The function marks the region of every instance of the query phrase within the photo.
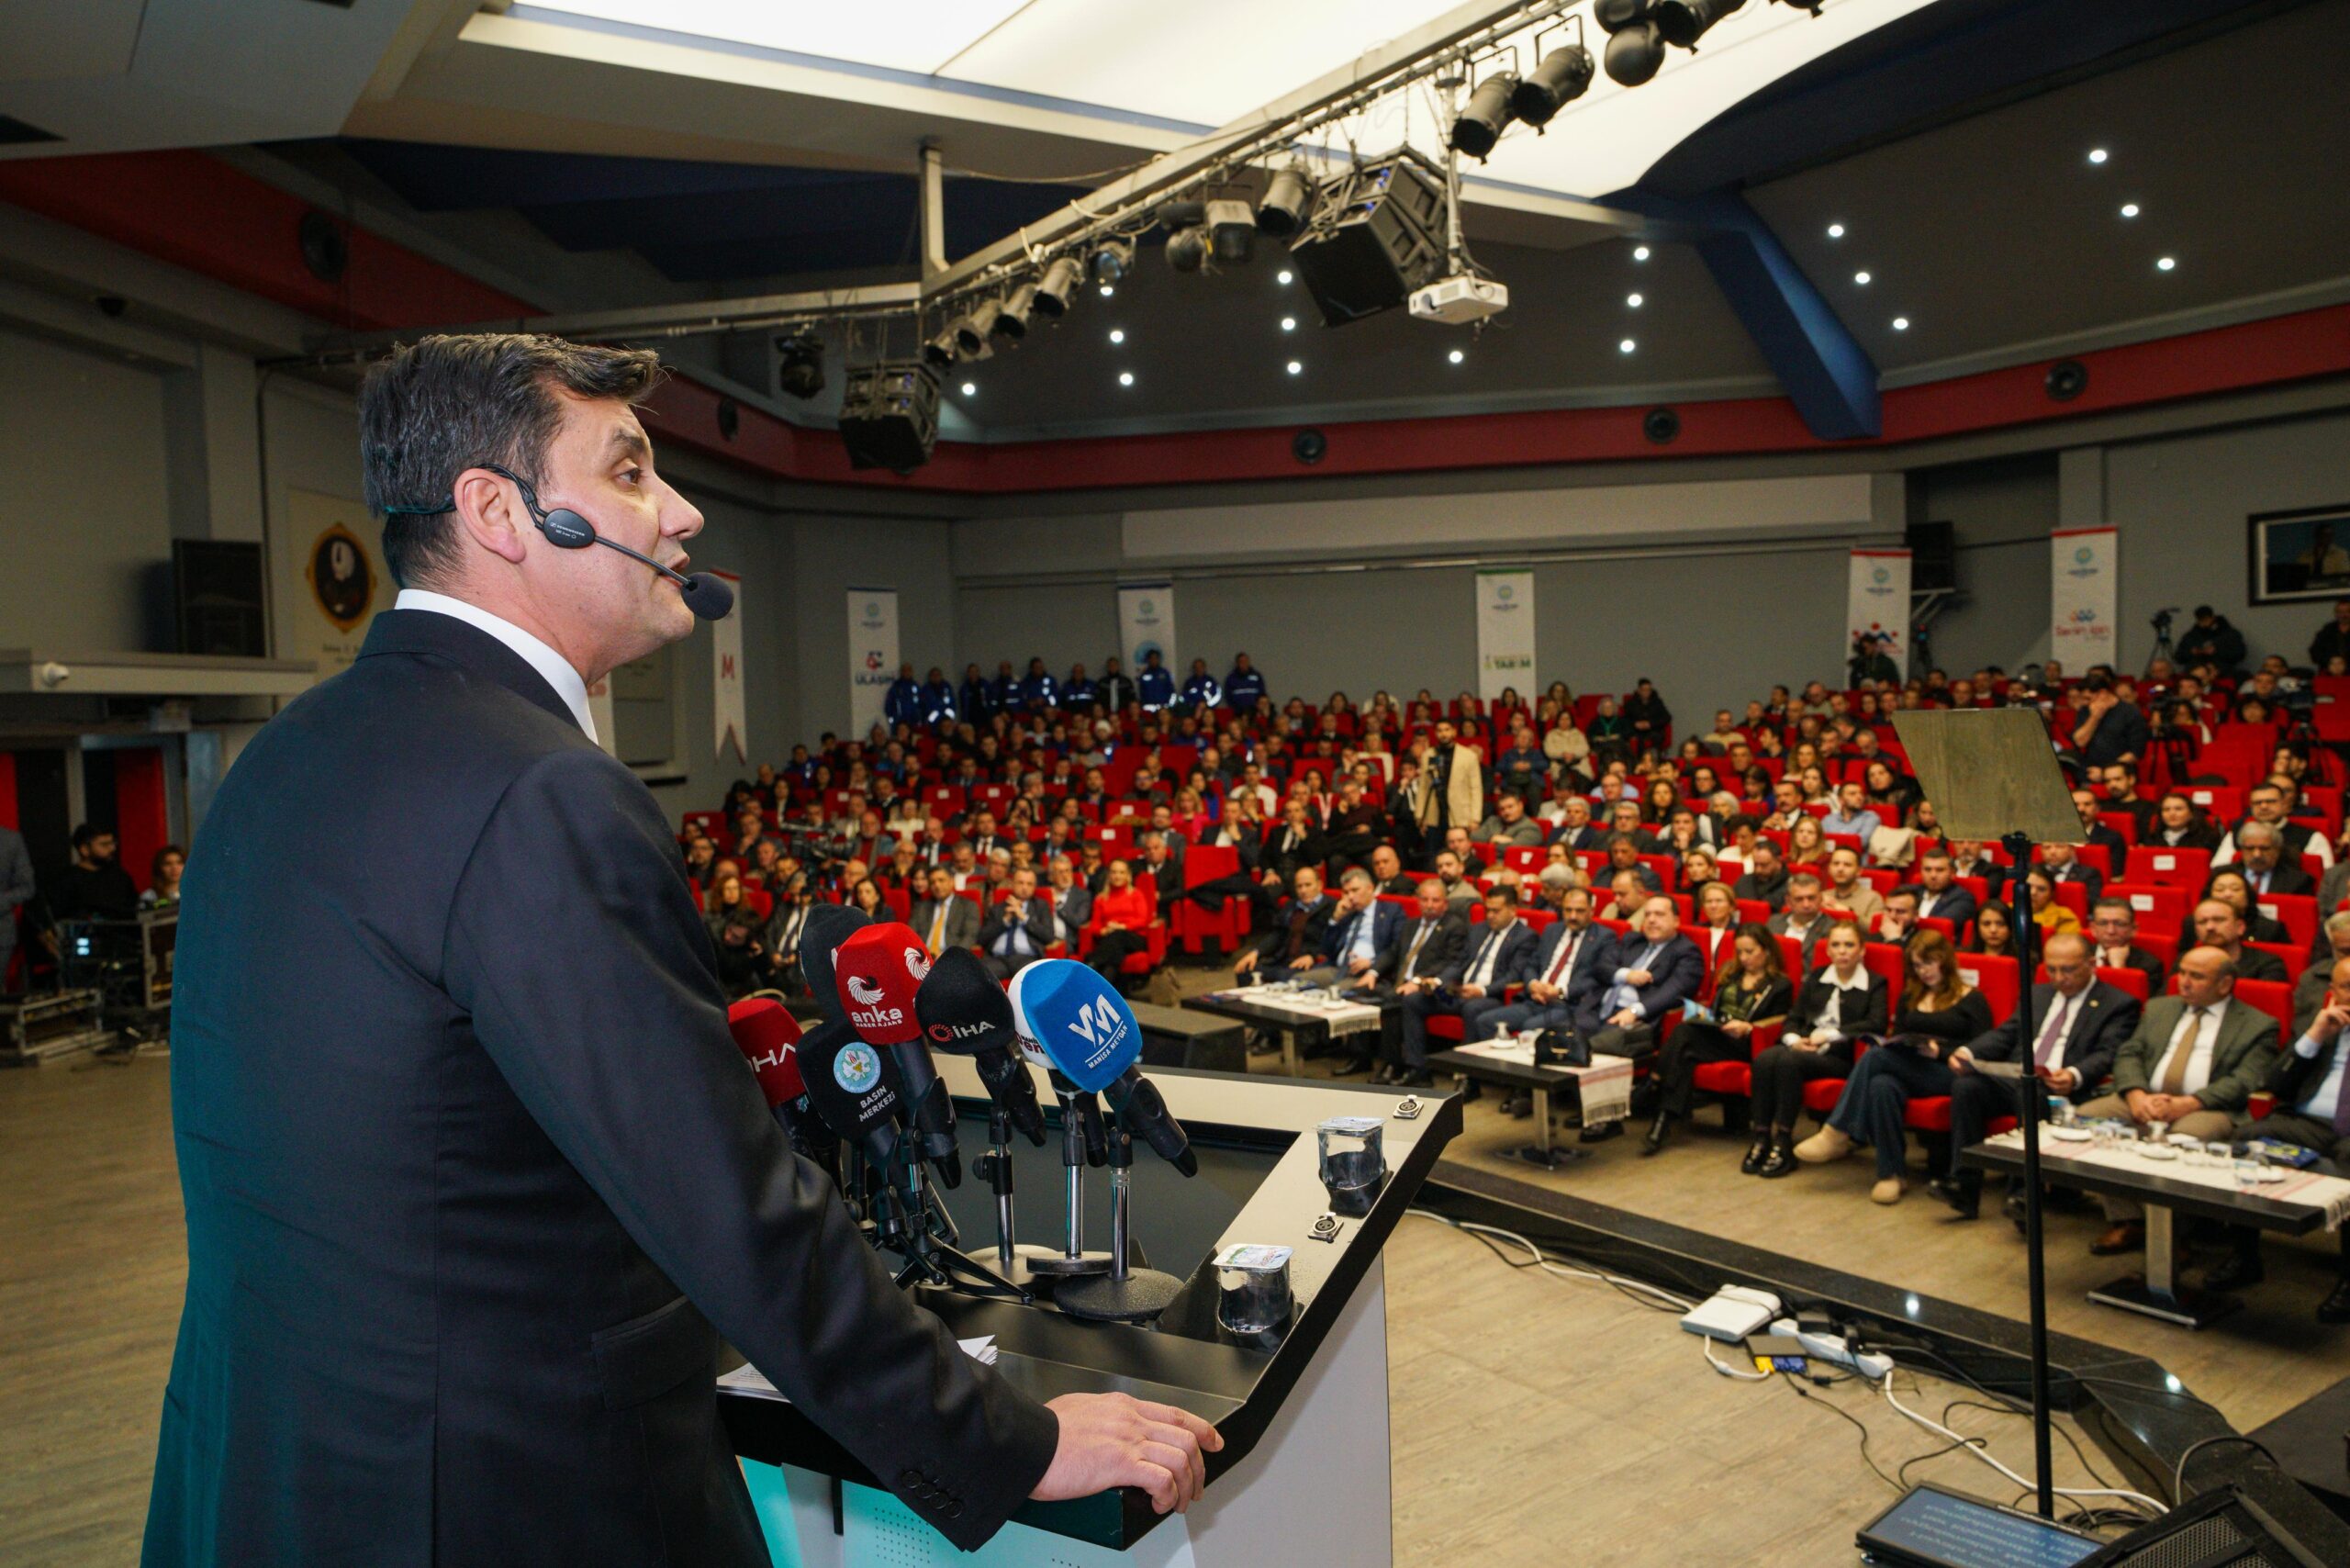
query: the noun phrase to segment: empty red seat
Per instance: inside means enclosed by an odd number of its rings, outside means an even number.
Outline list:
[[[2128,850],[2123,880],[2130,884],[2159,885],[2199,890],[2208,879],[2212,852],[2195,848],[2138,846]]]

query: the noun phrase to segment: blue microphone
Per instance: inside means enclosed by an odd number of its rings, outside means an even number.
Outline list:
[[[1199,1168],[1184,1130],[1169,1111],[1159,1092],[1137,1071],[1142,1042],[1140,1027],[1125,1000],[1094,970],[1072,959],[1044,959],[1024,967],[1014,979],[1010,993],[1024,1049],[1031,1042],[1049,1064],[1083,1092],[1101,1092],[1126,1130],[1144,1138],[1158,1153],[1189,1177]]]

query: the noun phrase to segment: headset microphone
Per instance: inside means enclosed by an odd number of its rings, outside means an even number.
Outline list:
[[[917,990],[931,971],[930,955],[912,928],[899,922],[869,924],[843,940],[834,956],[834,978],[845,1019],[862,1039],[887,1051],[898,1071],[904,1098],[902,1106],[923,1157],[936,1164],[947,1187],[958,1186],[961,1177],[952,1100],[923,1042],[916,1007]]]
[[[970,1058],[994,1102],[1009,1118],[1010,1124],[1040,1148],[1046,1141],[1045,1125],[1033,1078],[1015,1056],[1018,1031],[1010,1000],[969,948],[949,946],[934,959],[916,995],[916,1014],[925,1038],[934,1049]]]
[[[1023,1023],[1024,1046],[1031,1040],[1053,1066],[1080,1091],[1102,1093],[1121,1124],[1188,1177],[1197,1171],[1197,1159],[1179,1122],[1169,1114],[1158,1091],[1138,1073],[1142,1032],[1129,1006],[1113,988],[1088,966],[1069,959],[1046,959],[1024,967],[1015,980],[1012,999]]]

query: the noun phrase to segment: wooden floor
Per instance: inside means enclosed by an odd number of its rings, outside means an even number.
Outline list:
[[[1702,1561],[1774,1565],[1851,1561],[1851,1530],[1892,1495],[1863,1465],[1854,1428],[1776,1384],[1733,1383],[1716,1375],[1673,1322],[1606,1289],[1506,1268],[1479,1243],[1428,1221],[1411,1220],[1389,1247],[1397,1562],[1406,1564],[1658,1563]],[[184,1236],[169,1133],[167,1061],[0,1071],[0,1562],[11,1568],[112,1568],[135,1560],[184,1274]],[[1470,1112],[1452,1155],[1628,1208],[2020,1316],[2023,1249],[2004,1221],[1962,1225],[1922,1199],[1878,1210],[1857,1163],[1767,1184],[1735,1173],[1738,1148],[1719,1135],[1698,1135],[1655,1159],[1638,1159],[1628,1138],[1552,1177],[1499,1158],[1527,1137],[1526,1124],[1498,1117],[1490,1096]],[[2309,1315],[2333,1268],[2322,1246],[2271,1247],[2271,1280],[2244,1313],[2199,1336],[2086,1305],[2079,1293],[2116,1270],[2083,1253],[2093,1219],[2058,1217],[2050,1257],[2057,1327],[2156,1357],[2246,1428],[2350,1372],[2350,1332],[2320,1329]],[[1870,1395],[1850,1385],[1818,1394],[1871,1428],[1870,1451],[1886,1470],[1935,1445]],[[2031,1451],[2021,1420],[1964,1409],[1952,1419],[2019,1469]],[[1961,1453],[1922,1465],[1916,1474],[2006,1497],[1998,1476]],[[1960,1391],[1928,1383],[1934,1412]],[[2060,1442],[2061,1480],[2079,1474]]]

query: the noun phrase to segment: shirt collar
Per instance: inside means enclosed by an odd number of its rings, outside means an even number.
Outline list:
[[[1856,967],[1852,979],[1848,981],[1840,978],[1834,966],[1830,964],[1822,968],[1818,975],[1833,987],[1841,991],[1865,991],[1868,987],[1871,976],[1865,965]]]
[[[460,599],[418,588],[402,588],[396,599],[394,609],[425,610],[452,616],[496,638],[532,666],[563,700],[588,738],[600,743],[589,706],[585,680],[571,664],[543,641],[507,620]]]

